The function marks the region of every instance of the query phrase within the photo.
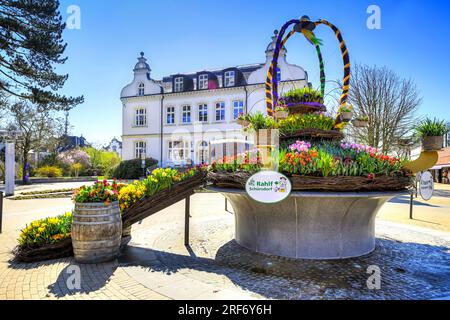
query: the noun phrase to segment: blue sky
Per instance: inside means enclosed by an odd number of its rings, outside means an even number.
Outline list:
[[[132,80],[132,70],[140,51],[144,51],[152,69],[152,78],[159,79],[166,75],[205,69],[261,62],[265,60],[264,50],[269,41],[274,29],[278,29],[288,20],[307,14],[314,20],[321,18],[331,21],[341,29],[349,50],[352,63],[387,66],[404,78],[411,78],[419,87],[423,101],[419,114],[437,116],[450,120],[450,105],[448,101],[450,64],[450,25],[446,22],[450,7],[450,1],[400,0],[371,1],[357,0],[352,1],[318,0],[311,1],[285,0],[272,1],[264,0],[133,0],[127,1],[95,0],[62,0],[61,12],[65,18],[69,16],[66,12],[69,5],[78,5],[81,10],[81,30],[65,30],[64,38],[68,45],[66,52],[69,59],[64,66],[58,68],[60,72],[69,73],[69,79],[61,92],[70,95],[85,95],[85,102],[69,113],[74,134],[83,134],[90,142],[103,143],[121,135],[121,103],[119,97],[121,89]],[[300,36],[287,42],[288,61],[302,66],[307,70],[314,85],[318,86],[319,71],[315,51]],[[323,50],[328,79],[341,79],[342,65],[338,45],[331,31],[322,26],[316,33],[324,42]],[[369,30],[366,25],[368,5],[377,4],[381,9],[381,30]]]

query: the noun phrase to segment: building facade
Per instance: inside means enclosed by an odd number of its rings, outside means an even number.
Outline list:
[[[209,148],[211,141],[225,139],[243,139],[241,128],[236,122],[238,115],[242,113],[266,112],[265,97],[265,87],[266,75],[272,60],[276,38],[276,33],[266,49],[266,62],[262,63],[215,70],[205,70],[192,73],[171,75],[159,80],[152,79],[150,67],[142,52],[134,69],[134,80],[121,91],[122,111],[122,158],[128,160],[145,156],[154,158],[163,166],[191,165],[209,162]],[[288,63],[286,59],[287,51],[284,47],[280,54],[277,76],[280,81],[279,90],[284,92],[294,88],[301,88],[308,85],[308,76],[304,69],[299,66]]]

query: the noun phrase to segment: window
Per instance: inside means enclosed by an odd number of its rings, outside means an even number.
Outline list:
[[[198,151],[198,155],[197,159],[199,164],[207,164],[208,162],[208,142],[204,141],[203,141],[199,143]]]
[[[175,108],[173,107],[167,107],[166,114],[166,123],[169,124],[174,124],[175,122]]]
[[[281,80],[281,72],[280,68],[277,68],[277,72],[276,77],[277,75],[277,81],[280,82]]]
[[[203,74],[199,76],[199,81],[198,88],[201,89],[208,89],[208,76],[207,74]]]
[[[225,103],[223,102],[217,102],[215,108],[215,121],[225,121]]]
[[[241,115],[244,111],[244,102],[242,100],[238,100],[233,102],[233,118],[235,121],[238,117],[240,113]]]
[[[140,83],[138,87],[138,95],[140,96],[144,96],[145,94],[145,87],[144,83]]]
[[[198,107],[198,121],[201,122],[207,122],[208,120],[208,108],[207,104],[200,104]]]
[[[147,116],[146,109],[144,108],[138,108],[140,109],[136,109],[135,118],[135,126],[146,126],[147,124]]]
[[[146,156],[146,142],[144,141],[137,141],[139,142],[135,142],[135,157],[136,159],[140,159],[143,155]]]
[[[227,87],[234,86],[235,84],[235,71],[226,71],[224,75],[224,86]]]
[[[183,90],[183,77],[176,77],[174,83],[175,81],[175,90],[173,91],[178,92],[182,92]]]
[[[186,124],[191,122],[191,107],[188,105],[186,105],[182,107],[182,123]]]
[[[168,159],[171,161],[177,162],[181,161],[186,160],[189,158],[190,150],[190,143],[187,141],[169,141],[168,146]]]

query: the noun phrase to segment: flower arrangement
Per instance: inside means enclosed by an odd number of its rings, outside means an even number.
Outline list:
[[[300,130],[308,129],[332,130],[335,125],[335,119],[322,113],[313,113],[309,114],[295,114],[291,115],[286,119],[280,120],[277,126],[281,134],[292,134]]]
[[[324,177],[331,176],[366,176],[373,179],[377,176],[383,175],[390,176],[402,176],[407,173],[402,170],[403,164],[403,159],[381,154],[377,149],[359,144],[343,143],[339,145],[323,143],[316,146],[311,146],[310,142],[298,141],[286,150],[280,153],[280,170],[289,174],[307,175]]]
[[[250,123],[249,119],[249,115],[248,114],[240,113],[237,118],[237,123],[245,127],[247,127]]]
[[[321,93],[321,92],[309,87],[305,87],[300,89],[294,89],[287,92],[284,96],[279,99],[279,104],[288,106],[292,104],[299,103],[305,103],[313,105],[322,106],[324,102],[324,98]]]
[[[170,188],[176,183],[184,181],[195,176],[203,167],[193,168],[183,172],[180,172],[174,169],[168,168],[160,168],[156,169],[145,179],[141,181],[135,181],[132,183],[121,187],[118,196],[119,204],[121,211],[123,211],[131,207],[133,204],[142,199],[153,195],[160,191]]]
[[[365,127],[367,127],[369,123],[369,117],[365,115],[358,115],[352,122],[352,124],[356,127],[360,128]]]
[[[235,156],[226,156],[219,160],[215,161],[211,164],[210,169],[213,172],[234,172],[241,171],[252,172],[256,172],[260,170],[262,166],[261,160],[261,156],[258,150],[256,149],[239,154]]]
[[[49,244],[54,244],[64,240],[70,238],[71,234],[72,218],[72,213],[70,212],[56,217],[48,218],[32,222],[22,230],[18,240],[20,248],[31,247],[37,247]]]
[[[120,188],[124,186],[122,184],[118,184],[115,179],[111,184],[106,180],[102,181],[97,181],[94,185],[90,186],[83,186],[75,191],[72,198],[74,202],[83,203],[100,203],[102,202],[106,204],[116,201],[118,201],[118,196]]]

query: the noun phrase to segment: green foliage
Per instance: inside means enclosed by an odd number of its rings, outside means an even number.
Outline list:
[[[2,62],[0,68],[2,75],[0,93],[17,96],[42,106],[57,110],[65,110],[83,102],[83,97],[66,97],[54,92],[63,87],[68,75],[60,75],[55,72],[57,66],[64,64],[67,58],[63,56],[66,46],[62,38],[65,24],[59,10],[59,1],[54,0],[38,1],[10,0],[1,0],[0,5],[0,36],[1,40],[0,53]]]
[[[143,175],[143,170],[141,166],[141,159],[134,159],[132,160],[122,161],[111,173],[112,177],[119,179],[137,179]],[[145,164],[146,168],[156,166],[158,163],[158,161],[152,158],[147,158]]]
[[[72,213],[69,212],[54,218],[48,218],[32,222],[23,229],[18,240],[20,248],[30,247],[32,248],[42,246],[48,244],[52,244],[60,242],[71,237],[71,233],[72,219],[73,221]]]
[[[321,114],[294,114],[285,119],[279,121],[277,127],[282,134],[292,134],[299,130],[306,129],[314,129],[331,130],[334,128],[335,122],[334,118]]]
[[[365,115],[360,115],[359,117],[358,115],[355,119],[355,120],[367,122],[369,121],[369,117]]]
[[[280,104],[284,104],[302,102],[314,102],[318,103],[323,104],[324,100],[324,98],[321,93],[321,92],[309,87],[303,87],[305,88],[298,89],[294,89],[287,92],[280,100]]]
[[[250,122],[250,127],[252,130],[269,129],[274,129],[276,126],[275,118],[264,115],[262,112],[255,112],[257,113],[247,115],[246,120]]]
[[[61,168],[54,166],[44,166],[39,168],[35,171],[35,175],[39,177],[46,177],[50,178],[57,177],[62,177],[63,175],[63,171]]]
[[[445,120],[440,120],[436,118],[433,119],[427,118],[425,120],[421,121],[415,129],[416,134],[420,137],[427,137],[442,136],[450,132],[450,126],[446,124]]]
[[[90,147],[92,148],[86,148],[85,150],[90,157],[91,168],[90,171],[96,171],[97,175],[102,174],[109,178],[112,178],[114,169],[116,167],[120,164],[121,160],[120,156],[115,152],[111,152],[104,150],[100,150]]]

